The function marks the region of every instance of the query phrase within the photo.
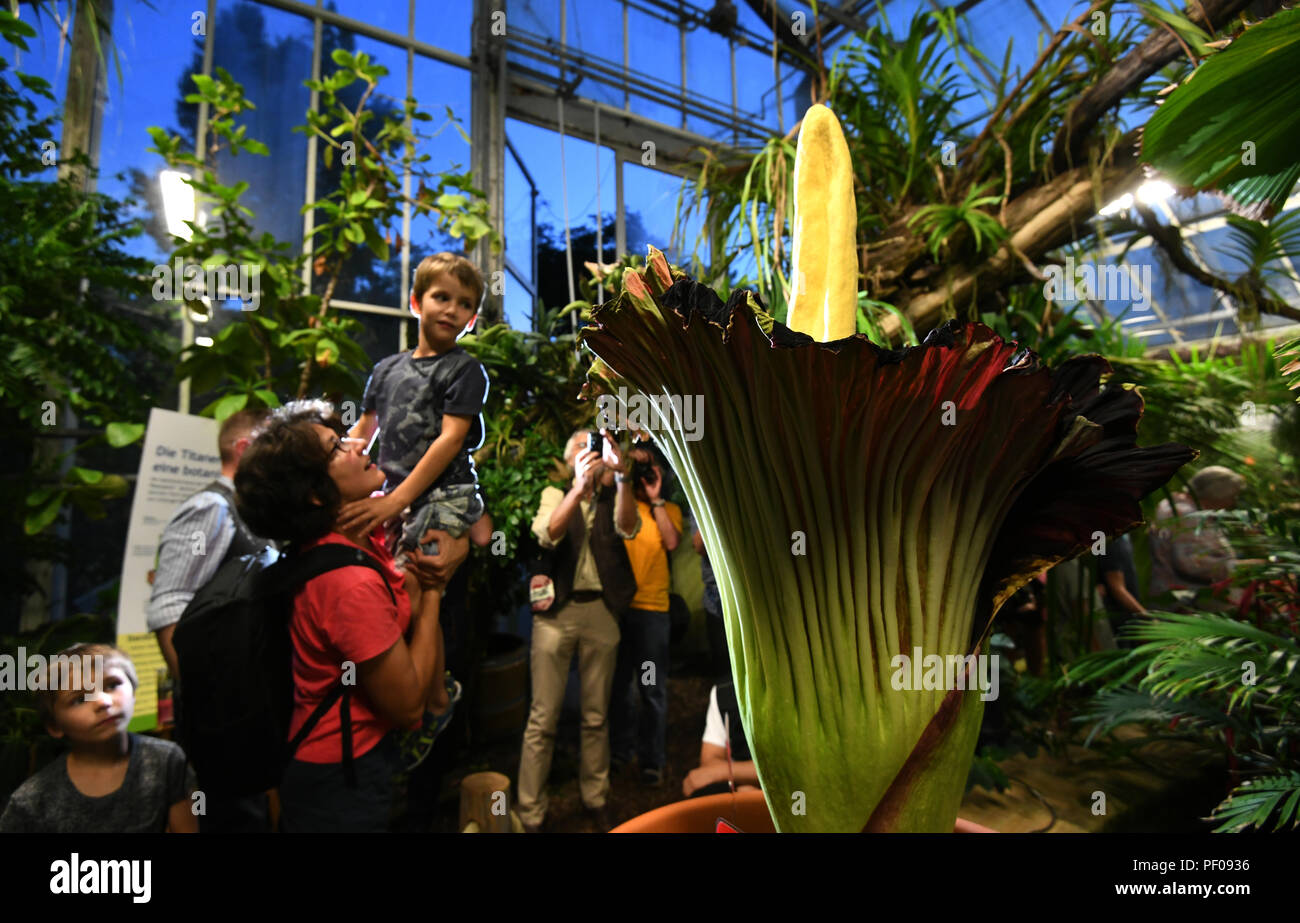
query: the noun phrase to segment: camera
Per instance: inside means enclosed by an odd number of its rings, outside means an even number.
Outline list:
[[[602,453],[602,436],[597,432],[590,432],[588,436],[587,449],[592,452]]]
[[[633,466],[633,477],[637,482],[644,481],[653,481],[655,478],[654,466],[652,462],[648,462],[636,461]]]

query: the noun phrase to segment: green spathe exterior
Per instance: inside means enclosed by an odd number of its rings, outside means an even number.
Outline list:
[[[742,715],[773,820],[781,831],[952,830],[983,713],[979,690],[894,689],[891,659],[897,654],[971,655],[984,649],[992,617],[1003,601],[1044,567],[1086,550],[1098,530],[1112,537],[1142,522],[1139,500],[1195,455],[1183,446],[1136,448],[1141,399],[1133,390],[1097,388],[1105,360],[1084,356],[1050,372],[1032,355],[977,325],[949,325],[910,350],[881,350],[859,335],[824,345],[775,323],[749,292],[737,292],[726,306],[712,291],[672,269],[653,247],[646,273],[625,273],[623,293],[597,310],[582,339],[597,356],[587,392],[609,394],[623,386],[647,396],[701,395],[704,412],[697,440],[686,440],[671,420],[657,433],[697,516],[718,581]]]

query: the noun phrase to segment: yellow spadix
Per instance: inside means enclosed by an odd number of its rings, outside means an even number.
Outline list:
[[[826,105],[817,104],[806,112],[799,135],[795,164],[793,230],[792,286],[786,326],[824,343],[856,334],[857,279],[856,210],[850,154],[838,118]]]

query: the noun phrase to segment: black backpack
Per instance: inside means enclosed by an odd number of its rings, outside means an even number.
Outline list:
[[[345,775],[349,785],[356,785],[352,759],[350,703],[351,687],[340,681],[324,698],[291,741],[287,740],[293,709],[292,645],[289,628],[294,593],[310,579],[343,566],[365,566],[384,576],[380,563],[360,548],[330,543],[276,559],[274,549],[226,560],[188,604],[172,636],[180,668],[182,693],[178,700],[177,727],[181,742],[205,791],[232,796],[257,794],[278,786],[287,762],[318,721],[339,699]],[[384,584],[396,604],[392,589],[385,577]]]

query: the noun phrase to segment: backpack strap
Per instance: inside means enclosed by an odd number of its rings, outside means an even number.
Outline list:
[[[355,546],[327,543],[287,557],[278,573],[266,572],[272,583],[269,591],[283,593],[290,597],[309,581],[317,576],[342,567],[353,566],[368,567],[380,576],[393,604],[397,604],[395,594],[380,563],[374,556]],[[340,699],[340,717],[345,780],[349,787],[355,788],[357,784],[353,759],[351,718],[351,687],[343,683],[341,678],[313,711],[287,746],[285,758],[286,764],[313,728]]]
[[[268,543],[264,540],[254,535],[244,522],[238,512],[233,491],[222,480],[215,480],[203,488],[200,492],[209,492],[219,494],[225,501],[231,515],[233,524],[238,534],[249,547],[261,546],[265,547]],[[226,556],[227,560],[235,549],[236,543],[232,542],[231,546],[227,551]]]

